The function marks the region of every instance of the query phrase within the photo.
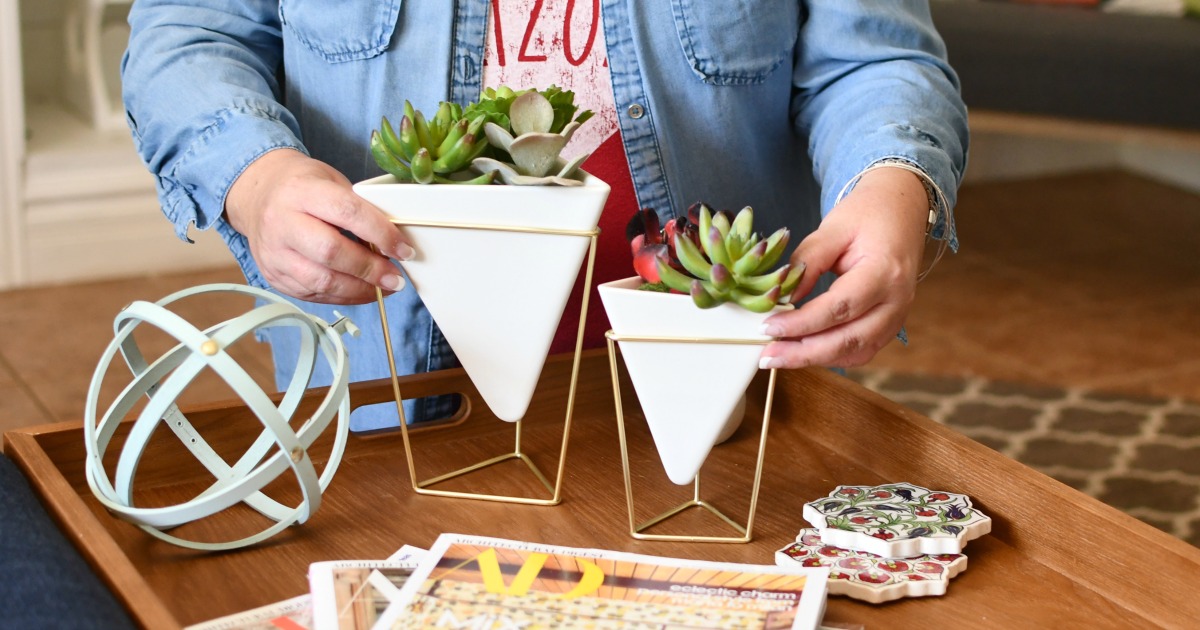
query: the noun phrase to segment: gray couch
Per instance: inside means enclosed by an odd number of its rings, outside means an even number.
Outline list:
[[[134,628],[133,622],[115,598],[51,519],[14,463],[0,453],[0,629],[25,630],[47,628],[78,630],[100,630]]]
[[[1091,8],[1023,4],[996,0],[932,0],[931,8],[936,26],[947,44],[951,64],[961,76],[964,101],[970,108],[1200,131],[1200,19],[1108,13]]]

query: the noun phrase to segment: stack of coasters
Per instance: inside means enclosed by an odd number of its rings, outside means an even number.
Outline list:
[[[974,508],[966,495],[931,490],[908,483],[895,483],[877,486],[839,486],[825,498],[804,505],[804,518],[816,529],[802,529],[795,542],[775,552],[777,565],[827,566],[831,569],[828,592],[879,604],[899,598],[945,594],[950,579],[966,569],[967,559],[961,552],[966,543],[991,531],[991,519]]]

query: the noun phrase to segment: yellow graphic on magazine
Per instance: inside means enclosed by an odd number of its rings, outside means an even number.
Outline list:
[[[511,585],[505,585],[502,571],[494,548],[488,548],[464,564],[474,562],[478,564],[481,577],[487,592],[493,594],[522,596],[527,594],[530,588],[541,572],[549,556],[543,553],[533,553],[524,561]],[[572,590],[553,596],[559,599],[572,599],[595,592],[602,584],[605,577],[603,571],[593,563],[584,559],[579,559],[579,563],[583,570],[580,579]]]
[[[416,573],[405,589],[410,596],[402,613],[390,619],[390,628],[468,628],[477,630],[509,628],[588,628],[705,629],[753,627],[775,629],[815,627],[808,620],[796,624],[807,586],[814,609],[800,617],[817,620],[823,607],[825,574],[797,573],[770,567],[702,562],[592,550],[574,549],[491,539],[461,537],[439,546],[420,579]]]

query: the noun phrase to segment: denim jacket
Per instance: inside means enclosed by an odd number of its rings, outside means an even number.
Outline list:
[[[957,248],[950,211],[965,166],[968,132],[958,83],[924,1],[910,0],[594,0],[600,5],[615,104],[639,205],[673,217],[698,198],[720,207],[754,206],[757,227],[766,233],[786,224],[798,235],[811,233],[847,183],[872,163],[897,158],[920,168],[947,197],[932,233]],[[130,13],[132,34],[123,65],[124,99],[135,144],[156,180],[162,209],[185,241],[190,228],[217,230],[253,285],[265,286],[245,241],[222,217],[224,198],[233,182],[252,160],[277,147],[294,147],[333,166],[354,182],[379,174],[365,143],[381,116],[400,112],[405,99],[429,112],[443,99],[464,103],[479,97],[490,0],[190,0],[138,0]],[[408,290],[387,298],[388,320],[403,323],[391,336],[401,372],[434,371],[457,363],[415,292]],[[357,322],[364,334],[348,343],[353,381],[388,375],[376,305],[336,308]],[[280,383],[290,378],[296,343],[270,331]],[[395,412],[353,421],[356,430],[395,424]],[[334,306],[303,304],[308,311],[332,320]],[[416,406],[405,409],[410,420],[443,412]]]

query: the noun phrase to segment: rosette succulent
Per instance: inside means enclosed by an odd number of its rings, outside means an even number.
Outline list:
[[[382,118],[380,129],[372,132],[370,140],[370,150],[378,166],[402,182],[468,184],[489,184],[495,177],[490,171],[478,176],[470,172],[471,162],[489,149],[490,145],[480,131],[488,121],[488,116],[466,117],[458,104],[442,102],[433,118],[428,120],[406,100],[398,132],[392,126],[386,117]]]
[[[485,88],[478,101],[468,104],[463,110],[463,116],[473,120],[479,116],[486,116],[488,120],[506,129],[512,128],[509,116],[512,104],[518,97],[532,90],[514,90],[506,86],[502,86],[495,88]],[[559,133],[572,121],[582,124],[592,117],[593,113],[589,110],[579,111],[574,102],[574,92],[552,85],[538,92],[549,101],[554,113],[554,118],[549,129],[550,133]]]
[[[552,88],[547,94],[533,90],[511,93],[513,97],[505,113],[498,107],[494,112],[507,115],[508,126],[489,121],[484,124],[483,130],[492,146],[509,155],[511,162],[489,157],[475,157],[472,162],[473,169],[485,173],[496,173],[505,184],[580,186],[583,182],[573,177],[588,155],[584,154],[567,161],[560,157],[561,152],[579,126],[591,116],[591,111],[585,111],[574,117],[573,93]],[[558,98],[560,105],[553,103],[551,98]]]
[[[592,111],[578,111],[573,92],[553,86],[545,90],[515,90],[503,87],[485,90],[480,100],[464,107],[448,102],[440,103],[437,113],[428,120],[406,100],[398,131],[384,116],[379,129],[371,131],[370,150],[378,166],[404,183],[490,184],[498,176],[505,184],[579,186],[582,182],[574,176],[587,154],[565,162],[559,154],[578,127],[592,116]]]
[[[786,304],[802,278],[805,266],[785,264],[772,270],[785,251],[791,234],[786,228],[781,228],[765,239],[753,231],[753,210],[747,206],[734,217],[727,211],[712,212],[705,204],[695,204],[688,210],[688,216],[674,219],[660,230],[657,215],[651,210],[643,210],[630,222],[627,231],[634,253],[634,268],[648,284],[642,288],[689,294],[699,308],[711,308],[730,301],[754,312],[767,312],[778,304]]]

